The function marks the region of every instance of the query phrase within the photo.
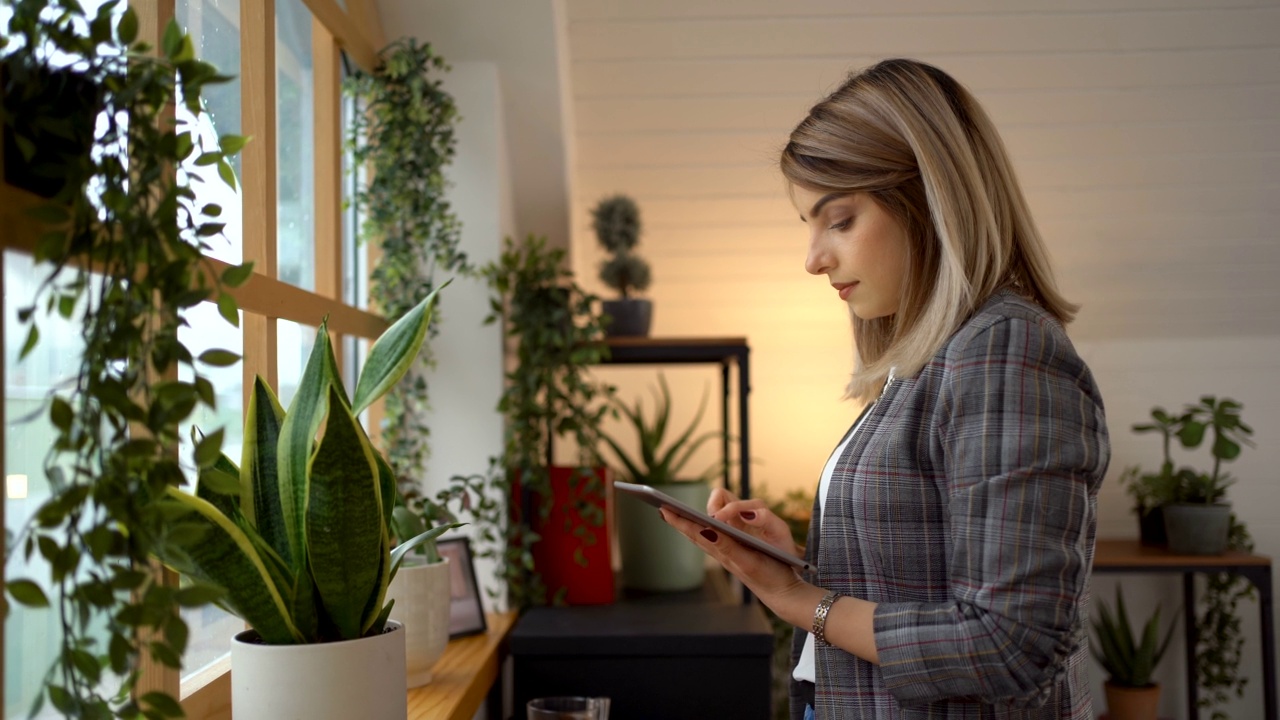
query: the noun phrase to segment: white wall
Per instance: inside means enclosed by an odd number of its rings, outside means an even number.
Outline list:
[[[1137,464],[1152,470],[1161,462],[1160,441],[1152,435],[1137,435],[1129,429],[1135,423],[1148,421],[1152,405],[1174,411],[1206,394],[1233,398],[1243,403],[1242,418],[1254,428],[1256,448],[1245,448],[1239,460],[1224,467],[1239,481],[1227,491],[1234,510],[1253,535],[1259,553],[1275,557],[1280,555],[1280,486],[1275,479],[1280,460],[1280,337],[1226,337],[1207,339],[1112,340],[1077,343],[1078,349],[1092,368],[1103,393],[1112,440],[1113,458],[1108,480],[1099,495],[1099,536],[1137,537],[1137,526],[1130,499],[1114,480],[1125,466]],[[1180,581],[1174,576],[1097,575],[1093,584],[1094,598],[1113,603],[1116,582],[1123,582],[1131,617],[1143,618],[1159,602],[1164,618],[1181,604]],[[1241,603],[1244,637],[1243,666],[1251,679],[1244,698],[1224,708],[1230,718],[1259,718],[1263,716],[1260,667],[1260,632],[1256,602]],[[1161,716],[1185,718],[1183,643],[1179,632],[1158,675],[1166,690],[1162,698]],[[1179,453],[1175,460],[1208,470],[1208,450],[1202,447],[1198,454]],[[1101,698],[1102,670],[1094,668],[1095,698]]]
[[[792,126],[850,71],[894,54],[917,57],[948,70],[974,91],[1001,130],[1069,297],[1085,307],[1070,331],[1101,382],[1115,443],[1113,469],[1102,490],[1100,535],[1135,536],[1137,524],[1115,479],[1126,464],[1154,462],[1160,448],[1128,430],[1158,404],[1176,407],[1210,393],[1241,399],[1259,444],[1231,468],[1241,480],[1229,493],[1265,555],[1280,555],[1280,530],[1276,525],[1280,387],[1275,373],[1280,345],[1280,204],[1280,5],[1274,0],[864,0],[567,0],[576,151],[572,222],[574,266],[587,286],[609,295],[594,276],[601,253],[590,230],[589,208],[607,193],[626,192],[639,201],[646,227],[638,249],[653,265],[654,334],[666,336],[747,335],[752,348],[752,475],[776,491],[813,487],[823,462],[857,410],[839,399],[853,357],[847,316],[824,281],[804,274],[805,234],[786,198],[775,160]],[[1179,594],[1172,580],[1124,577],[1137,607]],[[1161,668],[1168,685],[1163,715],[1183,719],[1181,649]],[[1233,718],[1262,716],[1255,641],[1244,652],[1252,683],[1245,701],[1228,709]],[[673,380],[678,407],[690,414],[706,379],[690,370]],[[628,399],[645,393],[654,373],[609,371]],[[1096,595],[1111,598],[1115,579],[1098,577]],[[1245,633],[1257,638],[1254,608],[1245,608]]]
[[[486,472],[489,457],[502,453],[503,425],[496,408],[501,393],[503,370],[501,327],[482,323],[489,310],[488,290],[482,280],[457,278],[440,294],[440,333],[433,343],[439,365],[432,376],[431,394],[432,410],[426,419],[433,435],[425,485],[429,495],[446,486],[453,475],[468,475]],[[454,62],[452,72],[445,76],[445,89],[453,95],[463,121],[457,126],[457,155],[446,174],[452,185],[447,196],[462,224],[461,248],[477,267],[497,258],[503,237],[511,233],[514,224],[511,191],[511,183],[498,69],[492,62]],[[477,561],[477,575],[482,584],[482,596],[489,602],[485,589],[494,587],[494,568],[490,561]],[[473,527],[464,529],[476,542]]]

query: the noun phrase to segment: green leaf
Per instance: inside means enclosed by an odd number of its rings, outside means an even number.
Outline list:
[[[33,323],[29,329],[26,339],[19,353],[19,360],[24,359],[36,346],[40,338],[38,327]]]
[[[63,398],[55,396],[51,399],[50,414],[50,419],[54,427],[64,432],[68,432],[74,419],[74,412],[69,404]]]
[[[233,155],[239,152],[246,145],[248,141],[247,137],[236,135],[225,135],[220,138],[219,143],[221,152],[226,155]]]
[[[213,585],[199,583],[195,583],[177,590],[174,596],[177,603],[182,607],[193,608],[204,606],[218,601],[224,598],[227,594],[223,589]]]
[[[391,553],[391,575],[393,579],[395,575],[408,552],[426,543],[433,541],[450,530],[462,527],[465,523],[453,523],[446,525],[438,526],[400,543]]]
[[[364,611],[370,600],[379,594],[379,568],[370,562],[370,558],[380,558],[389,541],[380,500],[379,478],[373,450],[349,408],[343,403],[336,388],[330,386],[328,403],[330,410],[323,438],[308,467],[308,474],[305,529],[308,560],[324,609],[344,640],[361,637],[364,626]]]
[[[233,365],[240,360],[240,355],[230,351],[222,349],[211,349],[204,352],[199,356],[199,360],[205,364],[217,367],[227,367]]]
[[[205,436],[197,442],[194,452],[195,460],[198,467],[205,468],[212,466],[221,454],[222,445],[225,434],[225,428],[220,428],[210,434]],[[238,477],[235,482],[238,489]]]
[[[229,267],[221,274],[221,282],[228,287],[236,288],[242,285],[252,276],[254,263],[251,261],[238,265]]]
[[[49,602],[43,590],[36,584],[29,580],[20,579],[7,582],[6,587],[8,592],[17,603],[33,608],[43,608],[49,606]]]
[[[230,164],[224,160],[218,161],[218,172],[220,177],[227,186],[233,190],[237,189],[237,184],[234,171]]]
[[[162,48],[166,56],[172,59],[180,51],[183,34],[176,21],[170,21],[166,27],[162,39]]]
[[[137,37],[139,24],[136,12],[132,7],[127,7],[121,18],[117,29],[119,41],[125,45],[132,45]]]
[[[218,312],[226,321],[234,327],[239,327],[239,316],[237,304],[234,298],[228,293],[224,292],[219,295],[217,302]]]
[[[166,693],[158,691],[152,691],[146,693],[140,698],[143,704],[148,705],[164,716],[172,718],[184,717],[185,714],[180,704],[171,696]]]
[[[390,327],[371,347],[364,367],[359,378],[353,401],[353,411],[358,414],[387,392],[408,370],[420,350],[428,330],[433,307],[439,292],[452,281],[448,281],[431,293]]]
[[[388,541],[381,503],[381,492],[374,452],[336,388],[329,384],[329,419],[324,434],[307,470],[306,535],[307,559],[325,610],[344,639],[359,638],[364,630],[364,611],[370,599],[379,593],[379,569],[370,564]]]
[[[248,490],[242,495],[241,508],[267,544],[284,560],[294,575],[301,570],[301,563],[292,559],[298,555],[291,550],[287,526],[283,514],[281,494],[282,489],[278,479],[278,464],[279,442],[284,413],[275,395],[261,377],[256,377],[246,414],[240,474],[242,486]]]
[[[181,547],[182,554],[166,553],[161,546],[161,560],[183,574],[208,585],[220,586],[228,592],[224,603],[252,626],[268,644],[288,644],[303,641],[290,620],[285,597],[275,585],[261,557],[244,531],[207,501],[170,487],[166,491],[167,497],[187,507],[194,522],[198,522],[205,530],[199,541]]]
[[[292,557],[294,566],[300,566],[305,560],[303,529],[303,516],[306,502],[308,463],[317,434],[327,412],[330,385],[341,386],[329,339],[326,320],[321,324],[294,397],[281,425],[277,457],[277,479],[281,504],[281,513],[289,542],[290,553],[284,557]]]
[[[234,496],[239,499],[241,488],[241,483],[239,477],[217,469],[209,468],[200,473],[200,479],[201,487],[211,493]]]

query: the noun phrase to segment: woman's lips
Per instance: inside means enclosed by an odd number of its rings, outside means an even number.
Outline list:
[[[847,300],[853,289],[858,283],[854,282],[855,283],[849,283],[835,284],[834,286],[837,290],[840,298],[843,302]]]

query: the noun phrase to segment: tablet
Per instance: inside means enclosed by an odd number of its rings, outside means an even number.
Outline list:
[[[614,482],[615,489],[638,498],[649,504],[659,508],[666,507],[676,514],[705,527],[714,529],[727,535],[746,546],[802,571],[810,571],[816,567],[801,558],[790,555],[747,533],[707,515],[648,485],[623,482]]]

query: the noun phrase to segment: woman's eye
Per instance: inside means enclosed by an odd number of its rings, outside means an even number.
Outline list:
[[[851,226],[853,219],[851,217],[832,224],[829,228],[830,230],[839,231],[845,231]]]

